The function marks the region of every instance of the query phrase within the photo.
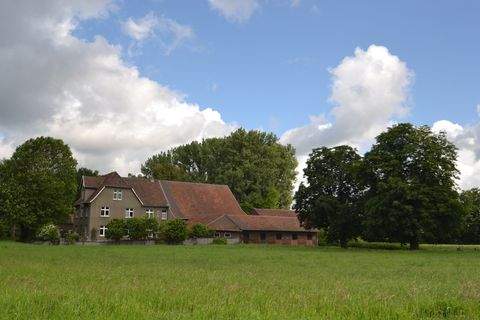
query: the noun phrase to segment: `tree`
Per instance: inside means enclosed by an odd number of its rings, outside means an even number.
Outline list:
[[[437,242],[445,242],[452,241],[459,229],[462,209],[455,183],[458,173],[455,164],[457,156],[455,146],[447,140],[444,133],[434,134],[428,126],[415,127],[411,124],[404,123],[393,126],[378,136],[370,152],[366,153],[362,171],[369,189],[365,199],[365,236],[368,240],[393,241],[404,243],[409,243],[412,250],[418,249],[420,241]]]
[[[257,131],[247,131],[241,128],[226,137],[205,139],[201,142],[193,142],[153,156],[142,165],[142,174],[148,178],[187,181],[228,185],[244,210],[250,212],[254,207],[265,208],[287,208],[291,205],[293,185],[297,163],[293,146],[280,144],[274,134]]]
[[[356,150],[348,146],[339,146],[331,148],[324,147],[313,150],[309,157],[304,173],[307,180],[306,184],[302,183],[295,195],[295,209],[298,213],[299,220],[307,226],[325,229],[329,241],[339,241],[342,247],[346,247],[349,240],[359,236],[361,229],[361,209],[359,203],[364,188],[357,174],[361,159]]]
[[[32,239],[40,226],[50,223],[59,224],[63,222],[73,210],[72,204],[75,199],[77,187],[75,166],[77,162],[73,157],[69,147],[60,140],[49,137],[40,137],[27,141],[18,147],[10,159],[3,163],[1,188],[3,196],[6,200],[4,204],[4,213],[6,221],[11,227],[13,236],[25,240]]]
[[[82,167],[78,169],[76,174],[77,178],[77,197],[78,199],[82,188],[82,177],[85,176],[98,176],[99,174],[100,173],[96,170],[92,170],[88,168]]]
[[[480,243],[480,188],[474,188],[469,190],[464,191],[460,194],[460,198],[463,205],[465,215],[462,228],[462,234],[460,238],[461,242],[466,243],[472,244],[476,244]]]

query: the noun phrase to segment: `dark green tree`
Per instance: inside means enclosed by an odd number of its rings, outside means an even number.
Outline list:
[[[420,241],[433,242],[448,242],[453,240],[457,235],[460,225],[462,209],[455,183],[458,172],[455,165],[457,155],[455,146],[447,140],[444,133],[434,134],[428,126],[417,127],[411,124],[405,123],[393,126],[378,136],[370,152],[366,153],[362,172],[369,189],[365,199],[365,239],[371,240],[409,243],[412,250],[418,249]]]
[[[349,240],[361,234],[361,212],[360,201],[364,188],[358,176],[361,159],[356,150],[348,146],[338,146],[331,148],[324,147],[315,149],[310,155],[304,173],[307,183],[302,183],[295,195],[295,209],[301,222],[308,227],[321,228],[325,230],[329,241],[338,241],[342,247],[346,247]]]
[[[245,211],[250,212],[254,207],[265,208],[287,208],[291,205],[293,185],[297,163],[293,147],[289,145],[285,146],[279,143],[277,138],[274,134],[257,131],[248,131],[240,129],[226,137],[205,139],[201,142],[193,142],[153,156],[146,161],[142,168],[142,174],[149,178],[223,184],[228,185]]]
[[[25,240],[32,239],[40,226],[48,223],[61,224],[73,210],[72,204],[75,199],[77,189],[76,172],[76,161],[73,157],[69,147],[60,140],[49,137],[40,137],[27,141],[18,147],[10,159],[3,163],[1,187],[5,200],[3,204],[5,219],[11,228],[13,237]]]
[[[463,205],[465,215],[464,216],[462,231],[462,234],[459,240],[463,243],[474,244],[480,244],[480,188],[474,188],[469,190],[464,191],[460,194],[460,198]]]

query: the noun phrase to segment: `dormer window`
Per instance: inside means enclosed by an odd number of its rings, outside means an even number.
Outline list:
[[[113,200],[122,200],[123,193],[122,190],[117,190],[119,189],[113,191]]]
[[[102,206],[101,210],[100,211],[100,216],[103,217],[109,217],[109,214],[110,210],[108,206]]]

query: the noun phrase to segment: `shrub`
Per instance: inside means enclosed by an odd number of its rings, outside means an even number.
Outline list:
[[[225,238],[214,238],[212,244],[221,245],[226,245],[227,243],[227,239]]]
[[[189,237],[194,238],[208,238],[213,236],[213,230],[210,229],[206,226],[202,224],[198,223],[191,227],[189,234]]]
[[[43,226],[39,230],[38,234],[38,238],[44,241],[49,241],[53,244],[58,244],[60,239],[60,232],[58,227],[53,224],[47,224]]]
[[[124,219],[124,223],[127,235],[128,235],[129,239],[134,240],[141,240],[146,238],[148,234],[148,232],[146,226],[144,222],[144,219],[134,218]]]
[[[143,222],[145,226],[148,238],[156,238],[159,230],[159,225],[158,221],[154,218],[143,217]]]
[[[0,240],[2,240],[10,238],[10,228],[6,221],[0,217]]]
[[[80,238],[78,233],[74,231],[70,230],[69,230],[65,237],[66,240],[68,244],[75,244]]]
[[[185,221],[180,219],[170,220],[163,222],[160,226],[160,238],[164,241],[169,244],[179,244],[186,240],[188,233],[187,226]]]
[[[124,221],[120,219],[114,219],[110,221],[109,221],[105,228],[107,228],[105,236],[108,240],[109,239],[117,241],[121,240],[125,235],[126,234],[125,225]]]

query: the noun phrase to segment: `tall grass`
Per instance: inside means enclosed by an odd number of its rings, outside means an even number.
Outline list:
[[[372,250],[355,248],[346,250],[330,247],[312,248],[251,245],[246,246],[46,246],[0,242],[0,317],[4,319],[416,319],[480,319],[480,253],[473,250],[457,251],[455,247],[429,248],[416,252],[401,250]]]

